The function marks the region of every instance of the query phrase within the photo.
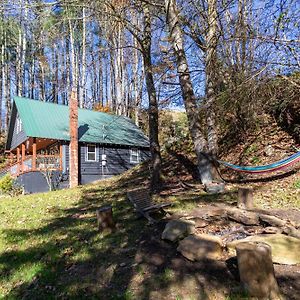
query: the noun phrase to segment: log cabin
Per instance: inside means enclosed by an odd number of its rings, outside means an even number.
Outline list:
[[[9,173],[16,178],[16,183],[22,186],[27,193],[43,192],[49,190],[49,173],[51,180],[51,186],[58,188],[67,188],[70,184],[70,138],[70,134],[72,125],[69,106],[39,101],[21,97],[14,97],[7,137],[6,149],[10,157],[10,165],[0,172],[2,174]],[[150,157],[149,144],[148,138],[142,132],[129,118],[112,114],[77,108],[77,118],[75,130],[78,138],[76,149],[78,172],[78,184],[84,184],[122,173]]]

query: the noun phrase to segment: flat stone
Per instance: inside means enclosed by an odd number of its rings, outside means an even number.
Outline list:
[[[262,232],[262,233],[271,234],[282,233],[282,230],[280,228],[276,227],[268,226],[269,227],[265,227]]]
[[[216,194],[221,193],[225,191],[225,184],[223,183],[213,183],[205,185],[205,191],[210,194]]]
[[[227,209],[227,214],[228,218],[242,224],[247,225],[258,225],[259,223],[259,219],[257,214],[253,212],[247,211],[240,209],[234,208],[230,208],[232,209]]]
[[[198,261],[204,259],[220,259],[222,256],[222,242],[221,238],[215,236],[204,234],[200,234],[198,235],[191,235],[180,241],[177,251],[181,253],[183,256],[192,261]]]
[[[290,236],[300,239],[300,230],[295,228],[292,226],[288,226],[284,228],[283,232]]]
[[[198,228],[202,228],[208,226],[209,224],[208,222],[204,220],[199,218],[195,218],[194,220],[195,222],[195,227]]]
[[[173,242],[183,238],[190,234],[192,234],[195,230],[195,223],[194,221],[180,220],[172,220],[167,223],[167,224],[162,234],[161,238],[167,240],[171,241]]]
[[[190,212],[190,216],[195,217],[193,218],[208,219],[213,219],[222,217],[226,217],[226,212],[224,208],[219,207],[211,205],[205,205],[207,206],[200,207],[195,209]]]
[[[245,242],[262,242],[266,243],[271,246],[272,250],[272,259],[274,263],[283,264],[289,265],[300,264],[300,239],[289,236],[282,234],[263,234],[261,235],[251,236],[244,239],[234,241],[227,243],[226,247],[231,251],[240,243]]]
[[[286,226],[286,221],[281,219],[277,217],[264,214],[260,214],[259,217],[260,220],[264,223],[266,223],[270,225],[270,226],[283,227],[285,224]]]

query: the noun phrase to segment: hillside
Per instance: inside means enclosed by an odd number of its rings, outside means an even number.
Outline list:
[[[164,226],[164,222],[149,228],[144,219],[137,219],[136,215],[126,199],[126,191],[132,187],[145,186],[148,180],[148,168],[146,163],[118,177],[75,189],[71,189],[42,194],[22,196],[11,198],[2,197],[0,201],[0,230],[1,234],[0,255],[1,267],[0,296],[5,299],[68,299],[72,298],[107,299],[199,299],[200,295],[204,295],[209,299],[240,299],[239,281],[229,273],[225,261],[191,263],[178,254],[170,244],[159,239]],[[226,193],[222,195],[208,195],[200,189],[196,190],[183,188],[179,182],[195,183],[188,168],[182,166],[182,152],[176,155],[165,154],[164,159],[164,172],[165,186],[160,196],[156,196],[157,201],[169,201],[174,204],[170,212],[180,214],[198,206],[221,202],[232,204],[236,201],[238,183],[228,184]],[[223,158],[230,161],[254,162],[253,157],[260,157],[263,164],[291,153],[291,139],[272,124],[253,137],[253,142],[246,145],[236,145],[233,150],[223,154]],[[246,183],[254,187],[255,192],[254,196],[256,206],[261,208],[276,207],[294,208],[300,209],[300,198],[299,173],[293,173],[286,177],[263,183]],[[275,269],[281,287],[288,299],[297,299],[295,292],[299,287],[294,279],[299,270],[297,266],[284,267],[279,265]],[[99,207],[108,204],[112,205],[117,227],[113,234],[100,234],[97,229],[95,210]],[[276,133],[273,137],[274,154],[267,156],[263,154],[268,144],[266,138],[272,132],[271,126]],[[229,173],[223,173],[225,178],[237,178]]]
[[[0,297],[4,299],[83,299],[200,299],[204,296],[208,299],[246,299],[239,287],[239,279],[231,271],[227,260],[193,263],[182,257],[170,243],[161,240],[160,236],[166,221],[149,227],[144,219],[138,219],[132,207],[126,199],[126,192],[134,187],[147,186],[149,178],[149,169],[146,162],[122,175],[90,185],[42,194],[19,196],[15,198],[0,196],[0,275]],[[251,186],[254,190],[254,204],[258,209],[284,208],[290,217],[300,212],[300,185],[299,166],[284,173],[274,174],[270,177],[244,176],[221,167],[220,171],[223,179],[227,181],[225,194],[211,195],[204,192],[196,179],[195,159],[185,126],[186,119],[183,113],[174,113],[163,120],[169,127],[161,135],[161,142],[168,141],[163,148],[163,184],[161,193],[154,198],[158,201],[170,202],[174,205],[167,211],[174,215],[184,215],[196,208],[217,204],[236,205],[238,187]],[[250,165],[266,164],[290,156],[299,145],[266,114],[256,130],[248,133],[246,137],[238,142],[229,138],[221,140],[221,159],[235,164]],[[275,271],[280,287],[287,299],[298,299],[296,291],[300,289],[298,277],[299,266],[291,266],[275,265]],[[95,213],[95,209],[108,204],[112,205],[117,228],[112,234],[98,233]],[[213,232],[220,225],[211,223],[208,228]]]

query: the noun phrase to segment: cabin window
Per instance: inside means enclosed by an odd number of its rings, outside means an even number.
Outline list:
[[[17,116],[16,123],[16,132],[17,134],[21,132],[22,130],[22,120],[18,117]]]
[[[140,161],[140,151],[137,149],[130,149],[130,163],[139,163]]]
[[[86,161],[96,161],[96,145],[92,144],[88,144],[86,147]]]

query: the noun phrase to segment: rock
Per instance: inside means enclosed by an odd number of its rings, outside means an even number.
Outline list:
[[[268,215],[264,214],[260,214],[259,217],[260,220],[264,223],[266,223],[270,225],[271,226],[282,227],[286,225],[286,221],[283,220],[278,218],[278,217]]]
[[[225,191],[225,184],[223,183],[210,183],[212,184],[207,184],[205,185],[205,189],[204,189],[207,193],[212,194],[216,194],[221,193]]]
[[[218,237],[205,234],[201,234],[197,235],[191,235],[180,241],[177,251],[181,253],[183,256],[192,261],[198,261],[204,259],[220,259],[222,256],[222,240]]]
[[[195,222],[191,221],[181,220],[170,220],[172,221],[168,222],[162,234],[161,238],[167,240],[174,242],[187,236],[188,235],[193,233],[195,229]]]
[[[286,234],[293,237],[300,239],[300,230],[297,229],[292,226],[287,226],[289,227],[285,227],[283,231]]]
[[[269,145],[265,147],[264,152],[266,156],[273,156],[274,152],[274,148],[270,145]]]
[[[206,219],[217,219],[221,218],[226,217],[226,212],[224,208],[219,207],[210,205],[206,205],[206,206],[194,209],[194,210],[189,214],[195,218]]]
[[[227,210],[227,214],[228,218],[237,222],[241,223],[245,225],[258,225],[259,223],[259,219],[257,214],[253,212],[243,210],[235,208],[232,208]]]
[[[271,234],[282,233],[282,230],[281,229],[277,227],[273,227],[269,226],[270,227],[265,227],[262,231],[262,233]]]
[[[272,250],[272,259],[274,263],[292,265],[300,263],[300,240],[296,238],[284,235],[284,234],[263,234],[261,235],[251,236],[244,239],[234,241],[227,243],[226,247],[231,251],[240,243],[245,242],[262,242],[266,243],[271,246]]]
[[[209,224],[208,222],[202,219],[198,218],[196,218],[195,220],[194,218],[195,223],[195,227],[198,228],[202,228],[208,226]]]

